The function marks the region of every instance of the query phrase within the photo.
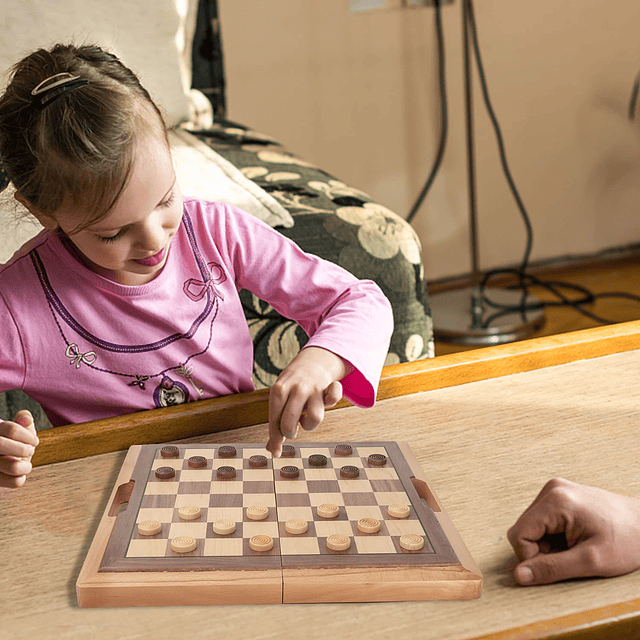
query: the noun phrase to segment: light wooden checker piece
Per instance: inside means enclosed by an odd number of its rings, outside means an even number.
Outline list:
[[[332,443],[294,443],[289,456],[273,460],[262,444],[134,446],[130,449],[77,582],[79,606],[113,606],[301,602],[358,602],[477,598],[480,594],[482,577],[460,537],[428,485],[408,446],[392,442],[340,443],[340,453]],[[334,504],[338,514],[320,515],[317,508],[324,504]],[[160,524],[161,531],[150,536],[142,525],[150,521]],[[220,477],[219,467],[233,468],[233,478]],[[282,467],[297,467],[297,475],[281,474]],[[155,471],[170,466],[175,472],[172,477]]]

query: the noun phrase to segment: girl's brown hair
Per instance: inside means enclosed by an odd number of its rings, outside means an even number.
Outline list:
[[[0,99],[0,158],[17,192],[36,210],[50,217],[65,202],[87,211],[87,218],[79,222],[76,231],[94,223],[106,214],[126,187],[133,163],[134,142],[142,130],[160,129],[166,140],[166,128],[162,114],[135,74],[114,55],[95,45],[67,45],[57,44],[49,50],[39,49],[13,66],[8,86]],[[31,91],[49,77],[66,72],[89,82],[38,110]]]

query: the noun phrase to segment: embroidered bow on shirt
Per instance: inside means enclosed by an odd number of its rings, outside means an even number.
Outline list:
[[[70,360],[71,365],[75,364],[77,370],[79,369],[82,363],[90,365],[96,360],[97,356],[95,352],[91,351],[84,354],[81,353],[77,344],[71,342],[67,348],[65,354]]]
[[[207,266],[211,272],[205,281],[192,278],[186,281],[183,288],[186,295],[193,301],[198,301],[202,299],[209,290],[214,296],[224,301],[223,295],[214,286],[225,282],[227,278],[225,272],[219,264],[211,261]]]

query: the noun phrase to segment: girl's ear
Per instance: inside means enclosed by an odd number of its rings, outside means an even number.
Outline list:
[[[16,191],[14,194],[15,199],[27,209],[40,223],[44,227],[48,229],[58,229],[58,222],[53,218],[37,210],[20,192]]]

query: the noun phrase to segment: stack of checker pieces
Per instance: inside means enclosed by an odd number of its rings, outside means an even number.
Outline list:
[[[285,445],[281,459],[272,459],[261,444],[138,446],[131,476],[134,484],[127,509],[117,516],[98,570],[102,579],[113,576],[113,594],[123,590],[115,585],[119,580],[129,583],[134,573],[149,592],[138,604],[184,604],[185,589],[193,593],[199,603],[365,601],[478,598],[481,578],[467,551],[427,486],[421,497],[417,489],[426,486],[406,445],[404,451],[394,442],[368,443],[305,443]],[[172,598],[167,583],[178,580],[190,583]],[[108,606],[103,597],[96,605],[85,598],[88,606]],[[435,512],[424,500],[431,498]]]

